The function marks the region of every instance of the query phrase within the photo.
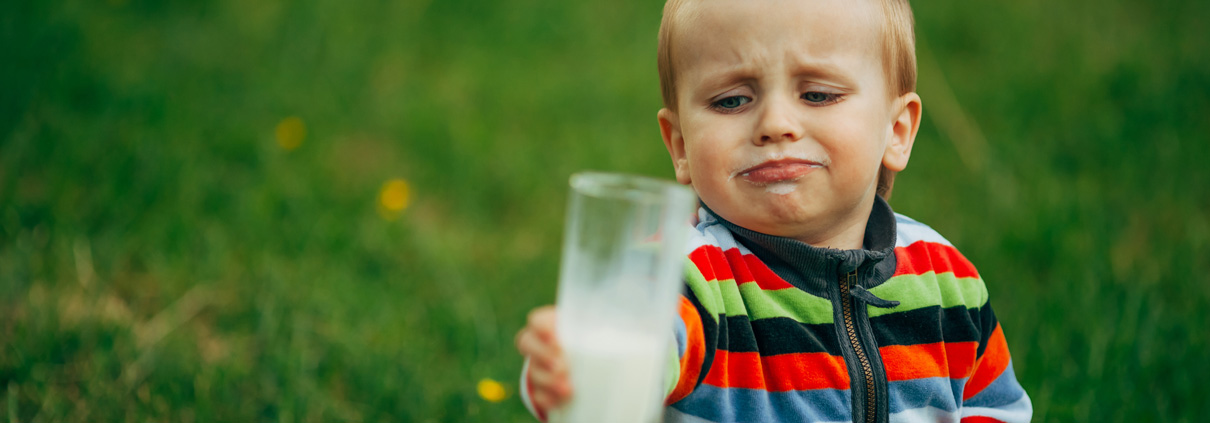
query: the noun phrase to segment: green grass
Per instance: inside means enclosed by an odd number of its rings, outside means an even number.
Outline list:
[[[68,1],[63,4],[18,0],[0,4],[0,253],[0,421],[530,421],[515,395],[498,404],[479,398],[475,385],[485,377],[513,386],[521,365],[511,340],[529,308],[553,301],[567,176],[589,168],[671,177],[654,120],[659,101],[653,54],[661,2],[279,1]],[[897,179],[894,208],[936,227],[980,267],[1008,336],[1018,377],[1033,398],[1038,421],[1191,421],[1210,412],[1205,399],[1210,317],[1210,171],[1210,120],[1210,39],[1197,31],[1210,8],[1205,2],[945,2],[917,3],[925,120],[910,168]],[[379,216],[378,189],[395,177],[412,186],[411,205],[394,221]],[[274,127],[289,115],[305,121],[308,134],[299,149],[285,152],[274,140]]]

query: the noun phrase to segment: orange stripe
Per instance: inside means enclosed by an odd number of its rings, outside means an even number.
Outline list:
[[[758,353],[754,352],[744,353],[732,353],[725,350],[716,350],[711,367],[703,383],[721,387],[736,387],[758,389],[764,389],[765,386]]]
[[[948,343],[940,342],[936,343],[905,346],[897,345],[881,347],[879,351],[886,370],[888,381],[896,381],[936,377],[966,378],[973,367],[977,348],[977,342],[958,342]]]
[[[824,389],[848,389],[850,381],[843,358],[825,353],[799,353],[760,357],[758,352],[729,352],[725,350],[717,350],[710,370],[703,383],[722,388],[741,388],[765,390],[771,392]]]
[[[847,368],[842,357],[830,355],[826,353],[813,353],[786,354],[764,357],[762,362],[771,375],[768,382],[768,390],[775,392],[797,390],[830,389],[848,389],[850,384]]]
[[[978,277],[977,271],[971,262],[964,257],[960,252],[953,247],[944,244],[919,241],[905,247],[898,247],[894,249],[897,261],[895,276],[902,275],[919,275],[933,270],[937,274],[952,272],[955,277],[963,278],[968,277]]]
[[[699,314],[693,304],[685,297],[681,295],[679,307],[680,318],[684,321],[687,331],[687,345],[685,354],[680,358],[680,376],[676,386],[666,400],[666,404],[672,404],[688,396],[696,386],[699,378],[705,355],[705,346],[702,322]]]
[[[997,324],[988,340],[988,344],[982,356],[976,361],[974,373],[964,388],[963,401],[967,400],[979,393],[988,386],[1005,371],[1010,360],[1010,356],[1005,338],[1002,332],[1001,325]]]

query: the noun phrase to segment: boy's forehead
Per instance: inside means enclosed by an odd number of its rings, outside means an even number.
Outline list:
[[[799,54],[810,60],[827,62],[839,58],[858,59],[879,57],[881,44],[881,12],[872,1],[832,0],[689,0],[674,19],[673,60],[678,68],[699,61],[756,65],[761,55],[784,50]]]
[[[709,15],[716,15],[724,17],[740,17],[746,13],[766,14],[766,17],[783,17],[805,11],[810,16],[817,16],[822,20],[841,18],[852,18],[866,20],[874,24],[878,23],[882,14],[881,4],[874,0],[683,0],[676,12],[674,24],[691,24],[700,19]]]

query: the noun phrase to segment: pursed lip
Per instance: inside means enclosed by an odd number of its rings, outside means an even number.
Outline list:
[[[738,172],[739,176],[751,183],[762,185],[798,179],[819,168],[824,167],[822,163],[810,160],[795,158],[782,158],[784,159],[769,160]]]

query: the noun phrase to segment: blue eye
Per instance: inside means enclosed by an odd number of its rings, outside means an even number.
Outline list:
[[[712,104],[713,107],[721,109],[734,109],[742,106],[750,102],[752,100],[745,96],[732,96],[730,97],[724,98],[717,101]]]
[[[821,104],[833,102],[837,100],[837,95],[828,93],[813,91],[803,93],[801,97],[808,102],[817,104]]]

